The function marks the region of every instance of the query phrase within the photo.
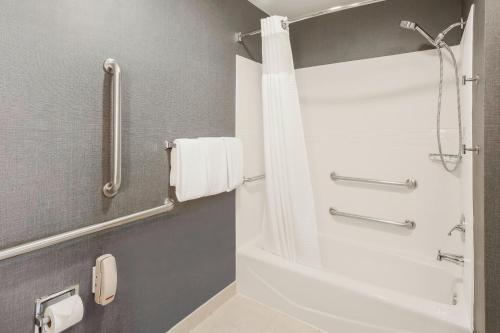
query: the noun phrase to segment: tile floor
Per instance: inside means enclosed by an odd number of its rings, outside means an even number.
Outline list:
[[[232,298],[213,313],[204,321],[194,329],[191,333],[320,333],[324,332],[320,330],[254,301],[243,296],[237,295]]]

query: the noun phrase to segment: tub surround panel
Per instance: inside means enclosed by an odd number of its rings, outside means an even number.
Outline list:
[[[245,0],[173,1],[72,1],[52,0],[41,2],[34,0],[0,1],[1,58],[0,101],[0,248],[6,247],[126,215],[160,205],[167,195],[168,178],[166,154],[162,146],[164,140],[185,137],[234,135],[234,117],[235,53],[259,59],[258,43],[239,45],[234,42],[234,32],[258,28],[260,18],[266,15]],[[85,306],[84,321],[67,332],[164,332],[235,279],[234,194],[230,193],[178,205],[173,212],[133,225],[58,245],[0,263],[2,332],[32,332],[34,299],[79,283]],[[109,200],[102,195],[102,186],[109,180],[110,138],[109,102],[110,78],[102,69],[103,60],[114,57],[122,67],[123,155],[123,184],[115,199]],[[118,270],[118,290],[115,302],[105,307],[94,304],[89,290],[92,267],[96,257],[106,252],[116,255]]]
[[[458,175],[445,172],[439,162],[429,160],[428,154],[437,151],[435,135],[435,101],[437,97],[436,81],[439,73],[439,62],[435,50],[426,51],[299,69],[296,74],[301,104],[318,218],[321,232],[386,248],[434,263],[437,250],[441,248],[451,252],[463,253],[463,243],[458,236],[447,237],[448,230],[459,221],[461,212],[455,208],[460,204],[460,183]],[[245,80],[260,73],[260,65],[240,58],[238,63],[237,122],[237,135],[243,140],[246,157],[245,168],[252,173],[263,173],[262,132],[261,112],[255,103],[247,107],[246,98],[260,95],[260,83],[257,79]],[[238,198],[248,199],[244,201],[238,199],[237,214],[237,231],[238,247],[259,234],[264,204],[264,183],[245,186],[238,191]],[[457,151],[456,107],[454,81],[451,65],[447,61],[443,104],[442,134],[444,151],[453,153]],[[415,178],[419,184],[414,191],[396,188],[331,181],[329,175],[333,170],[339,175],[403,181],[408,178]],[[400,221],[411,219],[417,223],[416,229],[412,231],[391,226],[330,216],[329,207],[358,214]],[[438,263],[445,268],[450,266],[445,263]],[[458,57],[460,48],[454,47]]]

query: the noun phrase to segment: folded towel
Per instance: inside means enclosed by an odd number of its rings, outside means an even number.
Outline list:
[[[204,149],[207,147],[198,139],[178,139],[174,141],[176,148],[172,149],[171,160],[172,168],[170,174],[170,184],[176,187],[176,195],[179,202],[195,199],[206,195],[208,190],[206,156]]]
[[[243,184],[244,179],[243,172],[243,146],[241,140],[238,138],[228,137],[224,137],[223,140],[225,145],[225,149],[227,158],[227,187],[226,191],[230,191],[235,189]]]
[[[198,139],[203,148],[205,159],[207,183],[207,190],[206,195],[212,195],[221,193],[226,191],[227,187],[227,180],[228,168],[225,143],[223,138],[210,138],[206,137]]]

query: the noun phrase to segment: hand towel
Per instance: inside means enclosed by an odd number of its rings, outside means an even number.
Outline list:
[[[244,179],[243,170],[243,146],[241,141],[239,138],[229,137],[224,137],[223,139],[225,146],[226,155],[227,161],[227,187],[226,191],[230,191],[235,189],[243,184]]]
[[[207,175],[206,155],[204,150],[205,146],[199,139],[178,139],[174,141],[176,148],[172,149],[171,158],[170,184],[176,187],[176,195],[179,202],[190,200],[202,197],[206,195],[208,190]]]
[[[227,179],[228,169],[226,149],[223,138],[215,137],[204,137],[198,139],[203,148],[205,159],[207,183],[207,190],[206,195],[212,195],[221,193],[226,191],[227,187]]]

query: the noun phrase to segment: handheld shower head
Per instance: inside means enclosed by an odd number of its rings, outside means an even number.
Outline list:
[[[415,30],[415,27],[418,25],[414,22],[402,20],[400,23],[400,27],[404,29],[413,30]]]
[[[420,33],[430,44],[436,47],[437,47],[437,43],[435,39],[431,36],[416,23],[415,22],[402,20],[400,23],[400,27],[404,29],[416,31]]]

